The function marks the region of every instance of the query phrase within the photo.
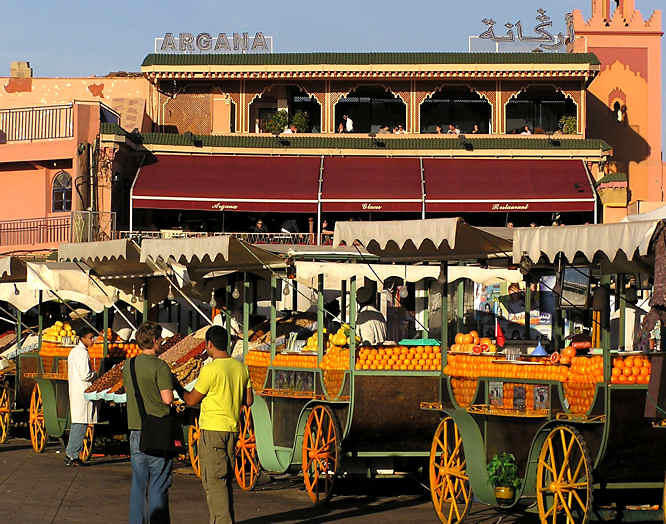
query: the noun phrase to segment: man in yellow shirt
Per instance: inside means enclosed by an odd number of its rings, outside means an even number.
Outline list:
[[[232,358],[226,348],[227,334],[222,326],[211,326],[206,333],[206,351],[213,361],[203,367],[192,391],[184,394],[184,399],[188,406],[193,406],[201,402],[199,424],[201,431],[199,443],[199,455],[202,483],[206,494],[211,524],[233,524],[234,520],[232,488],[232,476],[234,469],[235,446],[239,430],[240,409],[244,405],[250,406],[253,402],[253,394],[247,368],[244,364]]]

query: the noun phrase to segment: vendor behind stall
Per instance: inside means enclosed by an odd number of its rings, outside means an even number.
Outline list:
[[[382,344],[386,339],[387,332],[386,321],[381,312],[374,307],[375,299],[375,292],[370,286],[362,286],[357,293],[357,302],[359,306],[359,312],[357,318],[357,333],[363,343],[374,345]]]

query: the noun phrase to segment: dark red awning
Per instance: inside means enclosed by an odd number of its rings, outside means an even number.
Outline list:
[[[193,210],[312,213],[317,212],[320,159],[316,157],[197,156],[159,155],[156,162],[142,167],[132,192],[133,208]]]
[[[549,212],[594,211],[595,196],[583,162],[579,160],[509,159],[423,159],[424,165],[426,212]]]
[[[357,157],[327,157],[324,161],[324,171],[321,200],[323,212],[422,212],[422,189],[419,158],[379,158]]]

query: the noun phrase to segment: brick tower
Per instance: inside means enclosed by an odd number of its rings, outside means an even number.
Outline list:
[[[589,136],[604,139],[614,147],[614,163],[606,169],[606,176],[599,188],[604,208],[604,222],[620,221],[628,212],[645,212],[662,205],[665,195],[662,153],[662,63],[661,51],[662,13],[657,10],[646,20],[635,7],[635,0],[592,0],[592,17],[586,21],[579,10],[574,11],[575,42],[572,51],[595,53],[601,62],[601,72],[589,88],[586,106]]]

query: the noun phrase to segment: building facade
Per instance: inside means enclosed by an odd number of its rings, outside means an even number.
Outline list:
[[[575,41],[569,43],[569,53],[307,53],[226,55],[150,54],[143,61],[140,74],[115,73],[108,76],[70,79],[33,78],[27,64],[16,65],[10,77],[0,79],[0,172],[8,201],[0,210],[0,245],[6,253],[32,245],[52,246],[37,237],[1,237],[3,228],[33,230],[69,213],[90,213],[73,221],[110,238],[131,230],[191,230],[197,232],[245,232],[261,217],[276,233],[289,218],[297,223],[297,229],[319,240],[322,221],[386,219],[460,215],[477,225],[576,223],[619,220],[627,214],[649,210],[663,202],[663,164],[661,156],[661,12],[644,19],[631,1],[593,0],[592,18],[585,20],[580,12],[574,12]],[[54,115],[72,113],[65,132],[54,123]],[[31,195],[26,206],[10,200],[15,192]],[[285,127],[274,129],[279,111],[286,112]]]

